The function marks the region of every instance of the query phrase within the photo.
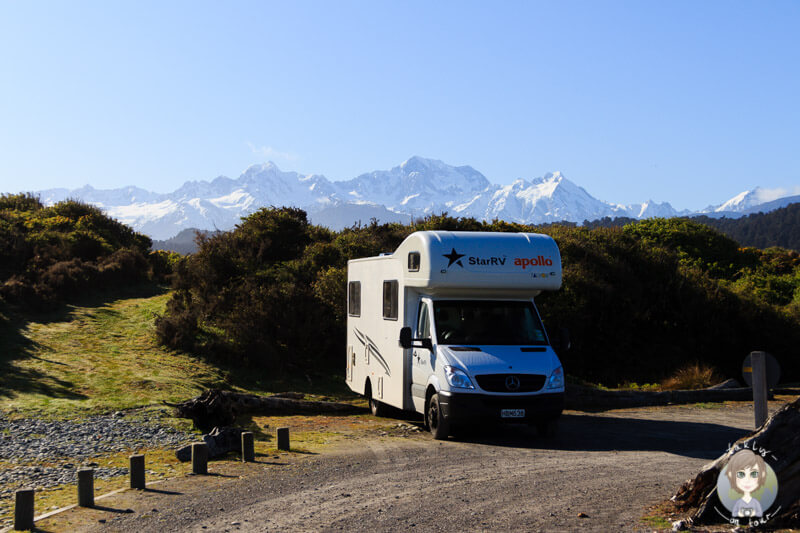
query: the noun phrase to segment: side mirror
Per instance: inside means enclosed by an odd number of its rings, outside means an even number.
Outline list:
[[[404,349],[409,349],[415,347],[421,347],[433,351],[433,346],[431,338],[417,339],[413,339],[411,329],[410,327],[404,327],[400,329],[399,345]],[[415,341],[421,343],[415,346],[413,343]]]
[[[412,347],[412,333],[410,327],[404,327],[400,329],[399,345],[404,349],[408,349]]]

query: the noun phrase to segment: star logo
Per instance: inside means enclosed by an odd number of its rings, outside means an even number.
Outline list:
[[[451,253],[442,255],[449,260],[447,268],[448,268],[454,264],[457,264],[463,268],[463,264],[461,259],[466,254],[458,254],[453,247]]]

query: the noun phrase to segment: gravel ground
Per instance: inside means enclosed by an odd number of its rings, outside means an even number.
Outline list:
[[[128,468],[110,468],[100,467],[91,459],[129,450],[160,447],[176,447],[197,439],[192,434],[176,430],[161,421],[167,412],[158,411],[145,413],[127,414],[119,412],[109,416],[101,416],[72,420],[42,420],[33,418],[9,420],[6,415],[0,412],[0,514],[6,512],[13,504],[13,492],[22,487],[45,488],[76,482],[78,467],[95,467],[95,478],[107,479],[128,474]]]
[[[258,464],[210,465],[212,475],[178,478],[161,483],[148,491],[125,491],[103,501],[106,511],[75,509],[39,524],[44,530],[137,533],[144,531],[230,532],[337,531],[372,533],[379,531],[650,531],[654,528],[640,521],[650,506],[667,500],[683,481],[697,473],[703,464],[725,452],[727,445],[753,429],[752,407],[745,404],[712,408],[677,406],[623,410],[594,414],[566,412],[555,439],[541,439],[527,427],[505,426],[447,442],[435,441],[425,432],[409,432],[404,436],[364,435],[317,455],[288,455],[260,457]]]

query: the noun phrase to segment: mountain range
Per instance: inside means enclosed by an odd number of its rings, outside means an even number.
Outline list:
[[[185,229],[230,230],[245,216],[264,206],[294,206],[306,209],[312,222],[337,229],[375,218],[382,222],[408,222],[416,217],[445,212],[453,216],[472,217],[484,220],[498,219],[529,224],[563,221],[581,222],[606,217],[622,216],[635,218],[668,217],[694,214],[688,211],[677,211],[668,203],[646,202],[626,205],[611,203],[594,198],[584,189],[557,172],[529,180],[519,179],[508,185],[493,184],[482,174],[470,166],[452,166],[438,160],[415,156],[389,170],[378,170],[344,181],[331,181],[321,175],[307,175],[281,170],[272,162],[250,166],[236,179],[221,176],[211,181],[188,181],[172,193],[160,194],[132,186],[117,189],[99,190],[89,186],[71,190],[62,188],[37,191],[41,200],[48,205],[72,197],[101,207],[111,216],[156,239],[167,239]],[[699,213],[709,216],[737,217],[760,210],[769,211],[800,200],[800,195],[776,199],[757,187],[716,206],[710,206]]]

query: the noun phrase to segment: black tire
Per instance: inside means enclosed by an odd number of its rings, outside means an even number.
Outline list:
[[[379,417],[384,417],[388,416],[389,409],[387,405],[375,399],[370,397],[369,400],[369,405],[372,415]]]
[[[370,383],[368,380],[365,390],[365,395],[372,415],[380,417],[384,417],[388,416],[389,407],[385,404],[373,398],[372,393],[372,388]]]
[[[434,438],[438,440],[446,440],[450,433],[450,422],[444,418],[440,405],[438,394],[433,394],[429,400],[426,409],[426,421],[430,431]]]

